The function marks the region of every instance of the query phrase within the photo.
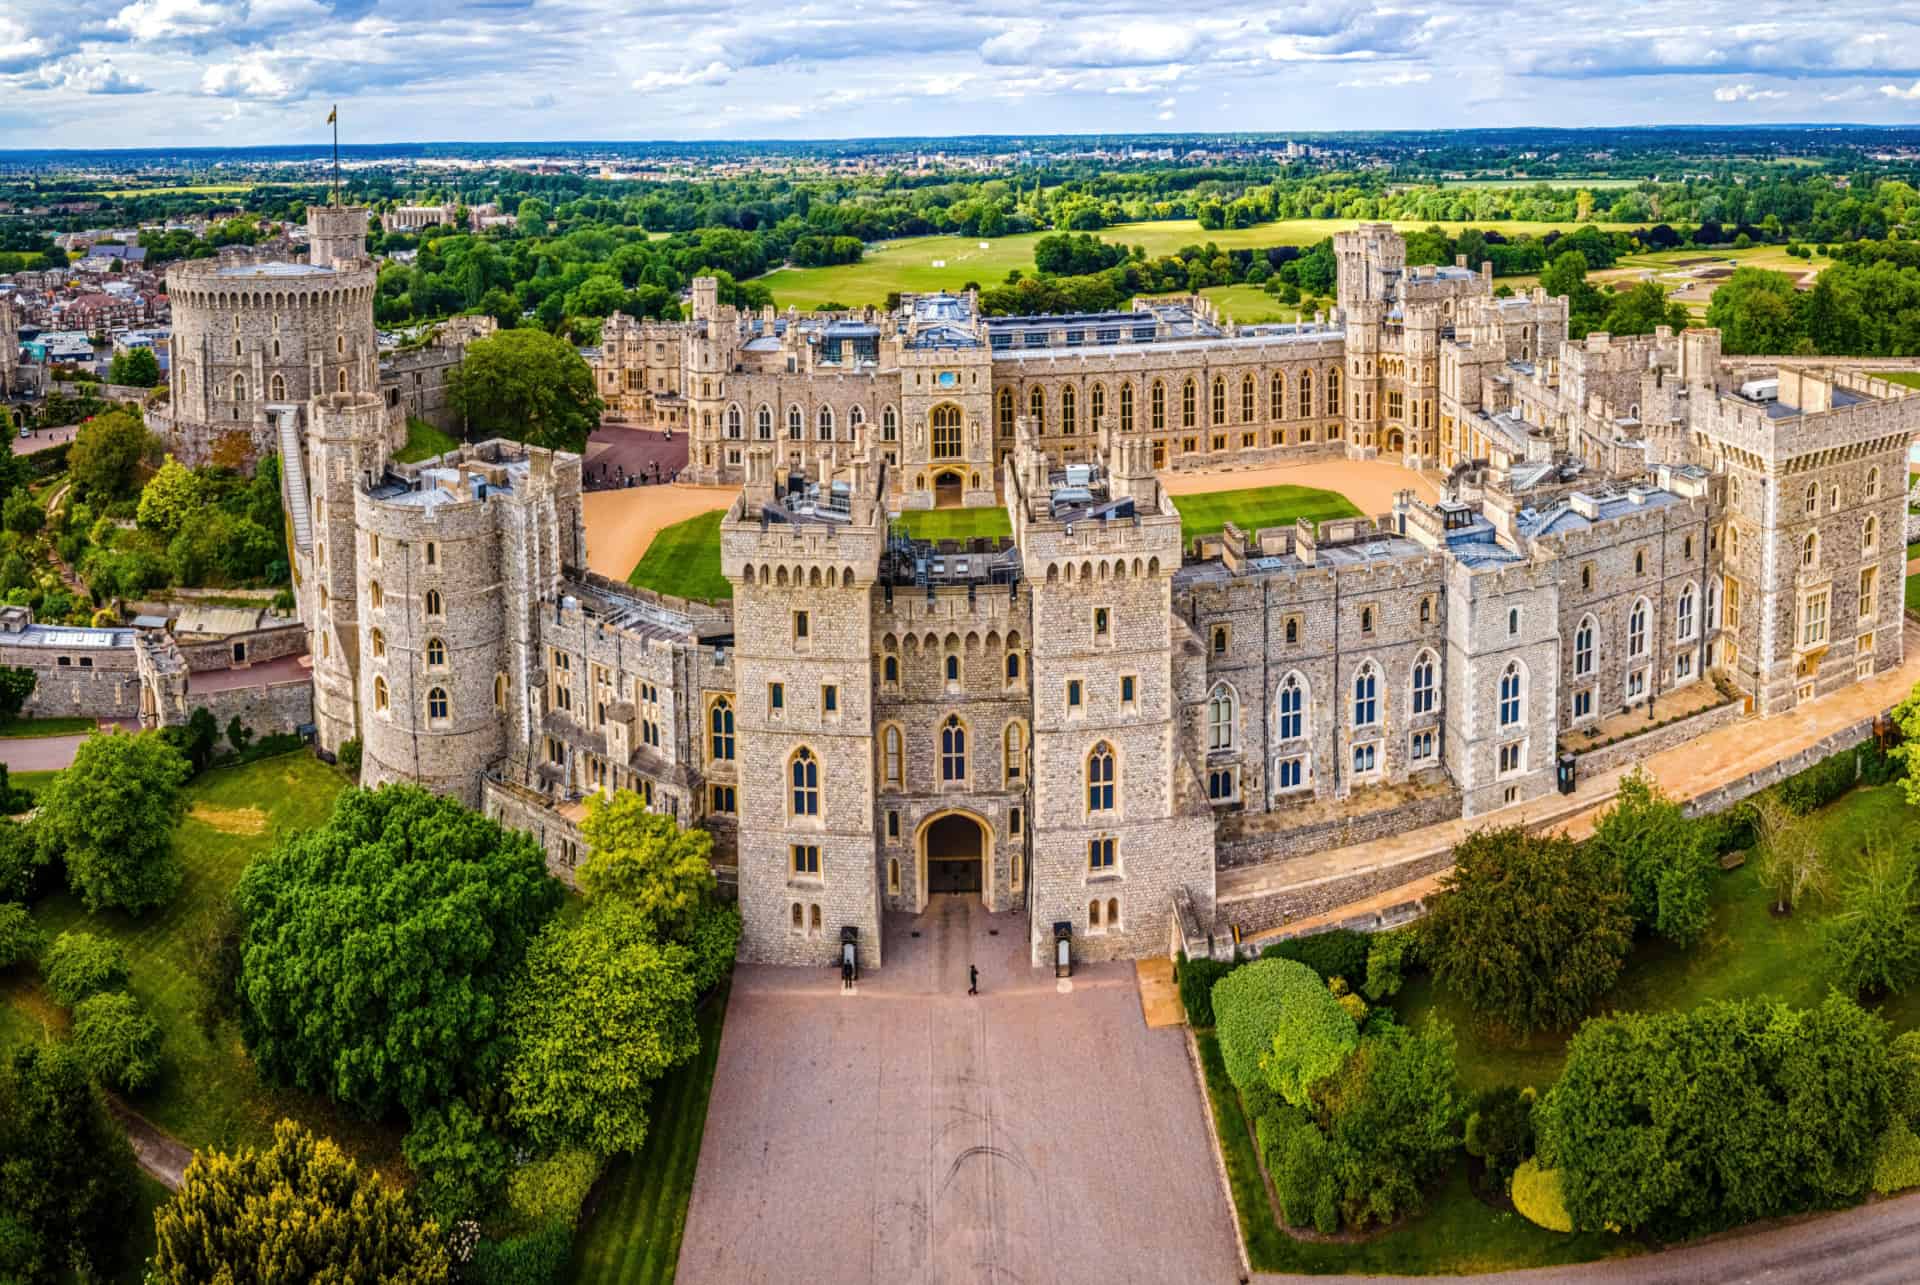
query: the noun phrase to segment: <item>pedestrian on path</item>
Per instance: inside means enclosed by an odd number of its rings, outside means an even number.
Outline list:
[[[969,969],[969,985],[968,994],[975,997],[978,993],[977,987],[978,975],[977,966],[970,964]]]

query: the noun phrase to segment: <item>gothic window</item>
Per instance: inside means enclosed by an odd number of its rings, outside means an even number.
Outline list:
[[[1375,667],[1371,661],[1363,663],[1354,680],[1353,725],[1359,727],[1372,725],[1379,721],[1377,695],[1378,675]]]
[[[942,782],[959,783],[966,781],[966,729],[957,716],[950,714],[943,723],[940,736],[941,772]]]
[[[443,640],[437,637],[432,637],[427,640],[425,649],[426,663],[429,668],[443,668],[447,663],[447,653],[446,646]]]
[[[1298,389],[1297,414],[1303,417],[1313,415],[1313,374],[1309,369],[1301,372],[1298,383]]]
[[[1226,382],[1222,376],[1216,375],[1213,381],[1210,407],[1212,424],[1217,426],[1226,423]]]
[[[824,405],[818,411],[817,420],[818,438],[822,441],[832,441],[834,437],[835,421],[833,409],[829,406]]]
[[[1283,373],[1276,371],[1271,375],[1269,395],[1270,400],[1269,417],[1273,419],[1284,419],[1285,389],[1285,378]]]
[[[1097,382],[1091,386],[1089,401],[1089,420],[1091,428],[1097,428],[1103,420],[1106,411],[1105,402],[1105,389],[1103,384]]]
[[[1645,655],[1647,650],[1649,609],[1646,599],[1639,599],[1634,604],[1629,615],[1628,634],[1629,655],[1636,658]]]
[[[758,440],[765,441],[771,440],[773,433],[773,414],[770,407],[763,403],[756,412],[756,435]]]
[[[788,438],[797,442],[803,438],[804,420],[802,412],[797,405],[790,405],[787,417]]]
[[[1280,687],[1278,697],[1278,739],[1285,741],[1299,739],[1305,735],[1306,688],[1300,676],[1296,673],[1287,675]]]
[[[348,372],[344,367],[337,372],[336,379],[336,391],[342,393],[348,392]]]
[[[1499,725],[1503,728],[1516,726],[1521,720],[1523,679],[1520,664],[1516,661],[1508,664],[1501,676],[1499,698]]]
[[[1432,652],[1422,652],[1417,658],[1413,667],[1411,691],[1412,712],[1416,715],[1427,714],[1433,711],[1436,696],[1435,663]]]
[[[1045,411],[1045,397],[1043,389],[1036,386],[1029,391],[1029,414],[1036,432],[1044,431]]]
[[[1160,432],[1165,429],[1166,395],[1164,383],[1156,379],[1151,386],[1150,407],[1150,426],[1153,432]]]
[[[796,817],[813,817],[819,815],[819,764],[812,751],[804,746],[795,752],[790,762],[790,803],[792,815]]]
[[[1874,553],[1877,547],[1877,538],[1878,524],[1876,516],[1870,515],[1863,521],[1861,545],[1863,553]]]
[[[384,676],[376,675],[374,682],[374,706],[376,711],[384,713],[389,709],[389,690]]]
[[[882,731],[882,754],[883,780],[891,787],[899,788],[903,781],[903,736],[898,726],[888,725]]]
[[[1089,812],[1108,812],[1114,809],[1114,792],[1115,762],[1113,749],[1109,743],[1102,741],[1094,746],[1087,759],[1087,806]]]
[[[1011,683],[1018,682],[1021,674],[1021,660],[1018,652],[1009,652],[1006,657],[1005,668],[1006,682]]]
[[[427,715],[430,723],[443,723],[449,718],[449,704],[447,691],[443,688],[437,686],[429,690],[427,701]]]
[[[246,395],[245,380],[243,375],[235,374],[232,381],[232,392],[233,400],[238,401],[245,400]]]
[[[1816,566],[1819,560],[1819,538],[1817,532],[1809,532],[1803,541],[1801,557],[1801,565],[1805,568],[1812,568]]]
[[[1015,424],[1015,407],[1014,394],[1011,388],[1002,388],[997,395],[998,430],[1000,436],[1009,437],[1013,435]]]
[[[374,659],[384,658],[386,651],[383,631],[378,628],[370,630],[370,648],[371,654]]]
[[[507,707],[507,679],[505,674],[496,674],[494,682],[494,704],[497,711],[505,711]]]
[[[961,408],[952,404],[943,404],[933,408],[931,414],[932,436],[931,455],[935,459],[956,458],[962,454],[961,425]]]
[[[1870,501],[1878,499],[1880,492],[1880,470],[1876,465],[1868,470],[1865,483],[1865,498]]]
[[[727,415],[727,435],[729,439],[738,440],[743,437],[743,419],[740,407],[733,405],[728,408]]]
[[[444,615],[444,605],[441,593],[438,589],[429,589],[425,596],[425,602],[426,614],[431,617],[438,617]]]
[[[1809,483],[1806,489],[1805,498],[1805,513],[1813,516],[1818,511],[1819,487],[1817,483]]]
[[[1256,385],[1253,375],[1250,373],[1243,376],[1241,392],[1240,422],[1245,423],[1252,422],[1255,418]]]
[[[1183,382],[1181,394],[1181,427],[1192,428],[1196,426],[1197,418],[1197,389],[1195,380],[1190,376]]]
[[[1018,785],[1024,776],[1025,733],[1022,723],[1015,721],[1007,724],[1003,736],[1003,756],[1005,782],[1010,787]]]
[[[1074,388],[1070,385],[1062,388],[1060,396],[1060,430],[1062,434],[1069,435],[1076,433],[1076,393]]]
[[[384,594],[383,589],[379,581],[375,580],[369,582],[369,606],[374,609],[381,609],[384,604]]]
[[[865,420],[865,415],[862,407],[856,405],[850,408],[848,417],[849,425],[849,438],[857,440],[860,435],[859,430],[863,427]]]
[[[734,712],[729,699],[723,697],[715,700],[710,709],[709,719],[710,729],[710,758],[715,761],[733,761],[735,754],[734,725]]]
[[[272,377],[270,383],[270,391],[271,399],[275,401],[284,401],[286,397],[286,387],[284,375],[277,372]]]
[[[898,425],[896,412],[893,406],[889,405],[883,408],[882,417],[882,440],[889,442],[896,441],[898,437]]]
[[[1575,633],[1574,656],[1574,671],[1576,676],[1584,676],[1593,673],[1594,657],[1594,649],[1596,626],[1593,617],[1584,617]]]
[[[1340,371],[1338,366],[1330,366],[1327,372],[1327,402],[1330,412],[1338,407],[1340,392]]]
[[[1119,409],[1120,431],[1131,432],[1134,427],[1134,393],[1131,383],[1122,383],[1119,392]]]
[[[1695,588],[1691,583],[1683,588],[1677,602],[1676,615],[1676,640],[1685,643],[1694,636],[1695,618]]]
[[[1231,687],[1223,683],[1216,686],[1209,698],[1207,720],[1209,750],[1231,750],[1235,743],[1235,729],[1237,721],[1237,702]]]
[[[899,665],[898,658],[892,655],[886,655],[883,660],[883,681],[890,685],[899,683]]]

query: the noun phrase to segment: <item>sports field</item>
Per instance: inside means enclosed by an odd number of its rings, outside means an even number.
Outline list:
[[[970,282],[986,286],[1002,283],[1011,268],[1033,271],[1033,248],[1045,231],[986,240],[947,235],[903,239],[871,245],[860,263],[814,268],[781,268],[755,279],[771,288],[777,306],[812,309],[830,301],[852,307],[883,304],[890,291],[959,290]],[[1113,225],[1095,234],[1107,242],[1143,246],[1150,257],[1170,254],[1185,246],[1212,243],[1222,249],[1255,249],[1286,245],[1307,246],[1361,222],[1353,219],[1290,219],[1237,229],[1205,230],[1193,219]],[[1469,227],[1495,228],[1507,236],[1539,235],[1556,228],[1572,231],[1573,225],[1506,220],[1438,224],[1452,234]],[[1404,231],[1432,226],[1428,221],[1412,220],[1395,223]],[[1601,223],[1594,225],[1607,231],[1632,225]]]

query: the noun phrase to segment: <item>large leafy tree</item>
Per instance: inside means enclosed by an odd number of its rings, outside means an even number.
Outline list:
[[[1328,1159],[1344,1224],[1352,1228],[1388,1222],[1420,1205],[1423,1189],[1445,1172],[1459,1144],[1454,1130],[1461,1110],[1455,1094],[1454,1040],[1448,1027],[1439,1025],[1417,1032],[1394,1026],[1360,1041],[1357,1051],[1315,1095],[1317,1121],[1328,1139]]]
[[[1751,267],[1737,267],[1731,276],[1717,287],[1707,309],[1707,323],[1721,330],[1724,351],[1731,354],[1780,353],[1793,351],[1798,335],[1795,281],[1789,274]]]
[[[1906,989],[1920,974],[1920,878],[1911,855],[1896,856],[1878,841],[1866,860],[1842,886],[1838,911],[1822,925],[1822,945],[1834,983],[1849,993],[1891,994]]]
[[[0,1281],[49,1282],[62,1279],[76,1262],[102,1273],[114,1270],[127,1242],[126,1228],[135,1208],[135,1167],[130,1147],[79,1059],[63,1045],[29,1045],[16,1050],[0,1075]]]
[[[576,923],[550,923],[528,952],[526,972],[507,997],[506,1020],[511,1051],[505,1070],[510,1119],[545,1147],[581,1146],[602,1154],[638,1150],[646,1137],[649,1088],[654,1079],[699,1051],[693,1004],[697,996],[692,954],[684,947],[656,942],[644,919],[618,900],[595,901]]]
[[[90,735],[77,749],[73,762],[37,795],[39,807],[34,830],[43,854],[64,859],[70,885],[90,913],[112,906],[137,914],[166,902],[178,888],[184,872],[172,849],[172,833],[186,807],[180,788],[192,770],[186,759],[157,733]]]
[[[324,826],[287,836],[245,871],[232,900],[242,927],[238,992],[241,1032],[263,1075],[327,1095],[376,1117],[402,1106],[411,1114],[496,1083],[504,1057],[501,1016],[503,995],[522,965],[528,944],[563,899],[560,885],[546,875],[543,853],[534,839],[415,786],[345,791]]]
[[[1852,1200],[1867,1188],[1878,1140],[1892,1117],[1894,1076],[1885,1021],[1834,994],[1818,1007],[1801,1011],[1766,1001],[1713,1001],[1689,1012],[1628,1013],[1591,1021],[1573,1038],[1563,1075],[1535,1109],[1541,1164],[1560,1173],[1568,1211],[1579,1228],[1613,1227],[1676,1237]]]
[[[1690,945],[1703,935],[1711,918],[1711,894],[1716,868],[1703,830],[1645,774],[1637,770],[1620,780],[1616,802],[1598,820],[1590,843],[1621,869],[1626,881],[1629,909],[1637,927],[1651,930],[1680,946]]]
[[[1313,970],[1303,963],[1279,958],[1264,958],[1238,968],[1214,984],[1211,996],[1222,1052],[1230,1077],[1243,1093],[1256,1083],[1264,1083],[1293,1105],[1303,1104],[1311,1085],[1337,1071],[1358,1040],[1356,1023]]]
[[[546,448],[581,451],[603,408],[594,388],[591,369],[575,350],[560,338],[529,327],[500,332],[471,344],[449,381],[449,401],[466,421],[470,438],[508,437]]]
[[[717,883],[711,866],[712,836],[705,829],[682,829],[672,817],[649,811],[643,799],[633,791],[618,791],[610,798],[596,795],[591,799],[581,829],[590,853],[577,874],[582,891],[591,898],[616,898],[626,902],[642,923],[660,936],[682,941],[691,933],[702,908],[712,897]]]
[[[79,428],[69,449],[68,460],[69,474],[76,491],[82,498],[110,500],[132,496],[141,468],[156,442],[136,414],[122,409],[99,415]]]
[[[1537,836],[1515,826],[1479,831],[1454,848],[1454,861],[1423,925],[1425,955],[1439,983],[1462,997],[1483,1020],[1514,1035],[1573,1026],[1615,982],[1631,944],[1632,928],[1623,878],[1617,864],[1589,846],[1576,845],[1561,835]]]
[[[200,1285],[204,1282],[303,1280],[341,1282],[345,1285],[439,1285],[452,1279],[447,1248],[438,1224],[417,1215],[405,1193],[360,1170],[333,1142],[315,1137],[290,1120],[276,1126],[274,1144],[264,1151],[200,1152],[187,1167],[180,1192],[155,1213],[158,1247],[148,1279],[164,1285]]]
[[[135,348],[114,354],[110,362],[108,380],[113,384],[134,387],[152,388],[160,382],[161,373],[156,354],[149,348]]]
[[[169,453],[159,469],[143,488],[137,509],[137,520],[140,525],[170,536],[192,515],[208,504],[211,498],[211,489],[202,474],[181,464]]]

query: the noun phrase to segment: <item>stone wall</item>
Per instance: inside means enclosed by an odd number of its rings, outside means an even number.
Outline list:
[[[1228,936],[1233,926],[1239,927],[1243,938],[1283,926],[1298,919],[1326,913],[1446,870],[1451,863],[1451,847],[1444,848],[1334,875],[1255,896],[1220,900],[1215,923],[1216,936]]]
[[[35,689],[23,708],[23,716],[35,718],[72,717],[109,718],[138,718],[140,711],[140,680],[134,669],[74,668],[50,668],[35,666],[39,674]]]
[[[1216,842],[1216,865],[1225,868],[1303,857],[1328,850],[1387,838],[1459,817],[1462,798],[1457,790],[1449,789],[1421,800],[1287,828],[1221,836]]]
[[[1638,735],[1582,752],[1577,752],[1577,772],[1583,777],[1604,773],[1665,751],[1717,729],[1735,722],[1744,716],[1742,704],[1738,699],[1729,699],[1725,703]]]
[[[233,668],[233,648],[237,645],[245,645],[245,664],[259,663],[305,653],[307,649],[307,632],[297,620],[281,625],[274,625],[246,633],[231,635],[225,638],[198,642],[179,642],[179,649],[191,672],[197,673]]]
[[[1872,736],[1875,719],[1869,717],[1837,731],[1799,752],[1685,802],[1683,806],[1687,815],[1697,817],[1721,811],[1841,751],[1855,747]]]
[[[545,850],[548,872],[571,887],[575,887],[575,871],[586,850],[578,829],[548,805],[547,800],[536,792],[489,775],[481,783],[482,812],[503,826],[532,834]]]
[[[312,683],[301,679],[256,687],[232,688],[196,693],[189,688],[188,709],[205,708],[212,714],[223,735],[229,722],[236,717],[258,737],[292,732],[313,721]]]

